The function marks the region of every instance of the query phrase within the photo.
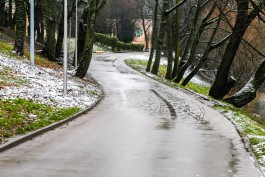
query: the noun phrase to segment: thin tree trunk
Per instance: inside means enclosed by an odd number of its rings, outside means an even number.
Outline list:
[[[161,58],[161,54],[163,45],[163,41],[164,41],[166,25],[167,25],[166,20],[166,16],[165,11],[167,10],[166,7],[168,2],[167,0],[163,0],[163,5],[162,16],[162,20],[161,22],[159,34],[157,42],[157,47],[155,60],[152,68],[151,73],[157,75],[157,74],[159,70],[160,62]]]
[[[84,20],[80,21],[79,25],[78,38],[78,50],[79,50],[78,54],[77,58],[78,56],[78,66],[80,63],[80,59],[81,61],[82,54],[84,50],[86,35],[86,28],[83,22],[85,22],[87,18],[88,12],[88,11],[86,8],[83,13],[82,19]]]
[[[196,27],[198,23],[199,16],[201,12],[202,8],[203,2],[202,0],[199,0],[197,6],[196,11],[192,24],[192,28],[189,35],[190,35],[187,43],[185,49],[184,54],[183,54],[181,59],[182,61],[182,66],[181,66],[177,76],[172,80],[177,83],[178,83],[182,80],[185,73],[188,68],[193,62],[195,59],[196,52],[199,41],[205,27],[206,27],[206,23],[208,19],[209,19],[215,8],[215,5],[213,5],[213,6],[209,12],[203,20],[199,27],[199,28],[195,34]],[[187,61],[184,64],[184,60],[187,56],[189,50],[190,55]]]
[[[63,44],[64,32],[64,10],[62,10],[62,12],[60,16],[59,24],[58,29],[58,33],[56,45],[56,50],[55,57],[58,58],[60,57],[62,49]],[[63,7],[64,5],[64,1],[60,1],[61,6]]]
[[[172,13],[167,15],[167,56],[168,60],[166,76],[165,78],[169,80],[173,79],[172,78],[172,74],[173,58],[173,49],[172,32]],[[169,8],[172,4],[172,0],[167,1],[169,2],[166,7],[166,9],[170,9]]]
[[[44,44],[44,31],[43,16],[43,12],[42,8],[43,9],[41,4],[41,0],[37,0],[36,2],[35,11],[35,23],[36,37],[36,41],[42,44]]]
[[[43,51],[47,56],[49,59],[50,60],[55,60],[56,38],[55,40],[56,27],[57,9],[57,1],[51,0],[42,0],[43,9],[46,22],[46,38],[45,47]]]
[[[16,37],[15,41],[14,50],[17,54],[22,55],[20,56],[24,55],[24,47],[26,31],[26,12],[24,0],[15,0],[16,8],[17,17],[16,28]]]
[[[9,12],[8,10],[9,16],[8,15],[9,21],[8,19],[9,23],[9,27],[14,30],[15,30],[15,25],[14,18],[12,12],[13,8],[12,5],[13,1],[11,0],[9,0]]]
[[[5,27],[6,26],[5,23],[5,0],[0,0],[0,27]]]
[[[156,0],[155,5],[154,16],[153,31],[151,39],[151,49],[149,58],[146,70],[148,72],[150,72],[151,68],[152,61],[153,59],[154,51],[156,44],[157,28],[157,24],[158,8],[158,4],[159,6],[158,2],[160,1]]]
[[[144,18],[144,16],[142,16],[142,24],[145,38],[145,49],[146,51],[149,47],[148,45],[149,39],[147,33],[146,25],[145,21],[146,22]]]
[[[26,17],[28,18],[28,22],[30,22],[30,17],[31,19],[30,12],[30,2],[29,1],[25,1],[26,9]],[[28,23],[27,29],[27,33],[29,37],[30,35],[30,23]]]
[[[222,15],[220,11],[216,25],[213,31],[209,41],[208,42],[207,46],[201,59],[200,60],[199,64],[196,66],[184,80],[182,83],[182,86],[186,86],[190,81],[198,72],[199,70],[204,64],[207,60],[210,53],[214,48],[213,49],[212,44],[216,35],[218,29],[221,21],[221,15]],[[213,12],[216,6],[215,5],[212,8],[212,10]],[[227,4],[225,4],[222,10],[225,9]]]
[[[172,76],[172,78],[175,78],[177,75],[179,71],[179,65],[180,49],[180,10],[178,9],[176,9],[176,13],[175,15],[176,21],[176,25],[175,23],[176,27],[175,32],[176,40],[175,38],[176,42],[175,51],[174,66]],[[179,2],[179,0],[176,0],[176,4],[180,3]]]

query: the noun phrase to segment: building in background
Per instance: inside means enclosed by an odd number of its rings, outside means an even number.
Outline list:
[[[152,26],[152,20],[146,19],[144,19],[144,24],[142,19],[137,19],[135,22],[135,35],[132,42],[134,44],[143,44],[144,46],[144,50],[149,50],[151,48],[151,44]],[[146,31],[146,35],[145,37],[145,33],[144,31]],[[145,30],[144,29],[145,27]]]

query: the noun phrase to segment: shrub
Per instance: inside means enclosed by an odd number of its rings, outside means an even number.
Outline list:
[[[115,37],[114,37],[107,35],[99,33],[95,33],[95,42],[100,43],[102,45],[106,46],[111,47],[112,51],[143,51],[144,45],[140,44],[125,43],[120,41]]]

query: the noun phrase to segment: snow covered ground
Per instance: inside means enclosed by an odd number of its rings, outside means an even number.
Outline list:
[[[83,109],[91,105],[99,98],[102,93],[97,84],[74,77],[70,71],[68,74],[68,94],[64,95],[63,92],[63,73],[62,69],[54,69],[39,67],[32,67],[27,60],[22,61],[14,59],[4,56],[0,53],[0,73],[4,68],[8,68],[9,72],[12,72],[13,77],[16,77],[24,80],[24,83],[18,86],[5,86],[0,88],[0,98],[5,99],[10,99],[23,98],[48,105],[62,108],[63,107],[78,107]]]

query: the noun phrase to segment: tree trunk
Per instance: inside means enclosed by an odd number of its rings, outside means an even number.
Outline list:
[[[147,33],[146,25],[145,21],[146,22],[143,15],[142,16],[142,24],[145,38],[145,50],[149,49],[149,48],[148,44],[149,40]]]
[[[208,56],[213,49],[216,49],[212,47],[212,44],[216,35],[218,29],[221,22],[221,18],[222,14],[221,11],[218,17],[218,20],[217,20],[215,28],[214,28],[210,38],[207,44],[207,46],[204,52],[202,57],[201,58],[199,63],[182,82],[182,86],[186,86],[190,81],[198,72],[200,69],[204,64],[207,61],[208,57]],[[214,12],[216,7],[216,4],[214,4],[211,9],[212,12]],[[227,6],[228,0],[223,7],[222,10],[224,10]],[[209,16],[213,15],[212,14],[211,11],[208,15]],[[205,22],[206,24],[206,18],[205,20],[204,18],[203,23]],[[225,41],[224,39],[223,41]]]
[[[150,72],[151,68],[152,60],[153,60],[154,50],[156,45],[157,31],[157,24],[158,8],[158,0],[156,0],[155,5],[154,16],[153,31],[151,39],[151,42],[152,44],[149,58],[146,70],[148,72]]]
[[[28,36],[30,36],[30,17],[31,19],[30,12],[30,2],[29,1],[25,1],[26,9],[26,17],[29,19],[27,19],[29,23],[28,22],[27,31]]]
[[[172,14],[168,14],[167,17],[167,48],[166,46],[167,50],[167,57],[168,59],[167,70],[165,78],[169,80],[173,79],[172,78],[172,74],[173,58],[173,46],[172,35],[173,37],[172,32]],[[172,0],[167,1],[169,2],[166,7],[166,9],[170,9],[169,8],[172,4]]]
[[[242,39],[248,27],[253,20],[258,14],[259,12],[254,9],[252,12],[248,13],[249,7],[249,1],[247,0],[242,0],[237,2],[237,15],[235,25],[233,30],[228,44],[225,51],[220,65],[217,72],[217,75],[213,84],[210,90],[209,95],[216,99],[222,99],[230,90],[233,86],[228,86],[229,84],[228,80],[229,76],[230,68],[235,57],[239,47]]]
[[[62,10],[62,11],[59,22],[58,31],[57,41],[56,46],[56,50],[55,57],[58,58],[60,57],[62,49],[64,36],[64,10]],[[63,8],[64,2],[65,1],[61,1],[60,3]]]
[[[9,27],[14,30],[15,30],[15,24],[14,20],[15,22],[12,12],[12,8],[13,10],[12,3],[14,1],[10,0],[9,1],[9,12],[8,10],[9,17],[8,15],[9,21],[8,19],[9,23]]]
[[[24,46],[26,31],[26,12],[24,0],[15,0],[16,8],[17,17],[16,28],[16,37],[15,41],[14,50],[17,54],[22,55],[20,56],[24,55]]]
[[[180,49],[180,12],[179,8],[177,9],[176,10],[176,16],[175,14],[176,21],[176,25],[175,23],[176,27],[175,32],[176,40],[175,38],[176,42],[175,51],[174,66],[172,76],[172,78],[175,78],[177,75],[179,71],[179,65]],[[179,2],[179,0],[176,0],[176,4],[180,3]]]
[[[155,59],[154,64],[152,68],[151,73],[157,75],[157,74],[159,70],[160,63],[161,57],[161,53],[163,45],[163,41],[164,41],[166,25],[167,25],[166,20],[166,15],[165,11],[167,10],[166,7],[168,2],[167,0],[163,0],[163,5],[162,16],[162,20],[161,22],[159,34],[157,42],[157,47]]]
[[[206,16],[202,21],[197,32],[195,32],[198,24],[198,20],[204,4],[205,5],[202,0],[199,0],[197,6],[194,18],[192,22],[192,26],[190,32],[188,41],[185,47],[184,53],[182,56],[181,60],[182,66],[180,66],[180,69],[177,75],[173,80],[174,82],[178,83],[182,80],[184,75],[186,71],[193,62],[194,62],[197,48],[200,41],[200,39],[205,27],[207,26],[206,24],[207,21],[211,16],[214,11],[215,7],[215,3],[209,12]],[[187,61],[185,63],[184,60],[187,56],[188,53],[190,53],[190,55]]]
[[[35,23],[36,37],[36,41],[42,44],[44,44],[44,31],[43,16],[43,12],[42,8],[43,9],[41,4],[41,0],[37,0],[36,2],[35,11]]]
[[[42,0],[43,9],[46,22],[46,38],[45,47],[43,51],[43,53],[47,55],[48,59],[51,60],[55,61],[55,57],[56,41],[55,37],[56,29],[57,8],[57,1],[51,0]]]
[[[103,0],[100,2],[97,1],[99,0],[92,0],[89,2],[89,6],[87,8],[88,13],[87,15],[87,19],[86,24],[87,22],[86,35],[84,49],[82,53],[82,54],[79,65],[77,69],[76,76],[82,78],[84,78],[85,77],[91,61],[92,57],[93,47],[94,41],[95,25],[96,17],[100,9],[105,5],[106,1],[107,0]]]
[[[6,26],[5,21],[5,0],[0,0],[0,27],[5,27]]]
[[[255,99],[257,90],[259,89],[261,85],[265,82],[265,60],[263,60],[263,61],[255,73],[255,74],[243,88],[238,92],[225,100],[227,102],[232,104],[237,107],[242,107],[249,103],[254,99]]]
[[[84,50],[86,35],[86,27],[84,23],[85,21],[86,23],[87,16],[88,14],[88,10],[86,8],[83,13],[82,19],[79,24],[78,39],[78,49],[79,51],[77,57],[78,57],[78,61],[77,62],[79,66],[80,63],[80,59],[81,61],[82,54]]]

